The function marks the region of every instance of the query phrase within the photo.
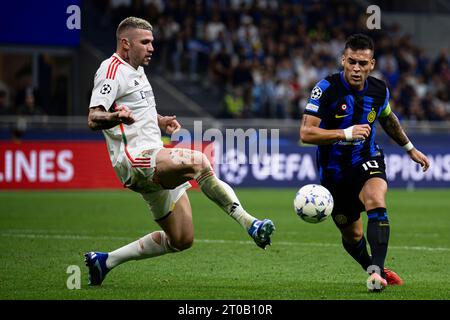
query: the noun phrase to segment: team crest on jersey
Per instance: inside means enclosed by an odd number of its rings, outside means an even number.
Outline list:
[[[316,86],[312,89],[311,95],[311,99],[313,100],[317,100],[321,97],[322,93],[322,89],[320,87]]]
[[[346,223],[347,221],[347,217],[344,215],[336,215],[335,218],[336,223],[342,225]]]
[[[104,84],[101,89],[100,92],[100,93],[104,95],[104,94],[108,94],[110,93],[112,89],[110,85],[108,84]]]
[[[368,122],[371,123],[375,120],[376,116],[376,113],[372,107],[372,111],[370,111],[367,117]]]

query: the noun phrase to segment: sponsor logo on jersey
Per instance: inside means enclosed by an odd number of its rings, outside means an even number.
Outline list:
[[[305,110],[311,111],[313,112],[317,112],[319,108],[319,106],[309,103],[306,106]]]
[[[347,217],[344,215],[339,215],[341,214],[337,215],[336,214],[335,219],[336,223],[342,225],[346,223],[347,221]]]

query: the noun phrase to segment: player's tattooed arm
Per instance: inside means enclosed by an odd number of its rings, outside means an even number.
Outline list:
[[[398,145],[402,146],[406,145],[409,141],[409,140],[405,132],[401,126],[400,122],[396,115],[395,116],[394,112],[390,112],[389,116],[379,118],[379,121],[384,130]]]
[[[131,111],[125,106],[119,106],[115,112],[107,112],[103,106],[98,106],[96,107],[90,108],[88,119],[88,125],[90,129],[95,130],[99,130],[108,129],[122,123],[127,124],[131,124],[135,122],[134,118]]]
[[[396,115],[392,111],[388,116],[379,118],[380,123],[383,128],[388,135],[399,145],[405,147],[411,159],[417,163],[420,164],[424,172],[427,171],[430,166],[430,162],[428,158],[420,151],[415,148],[409,140],[406,134],[401,126],[399,121]]]

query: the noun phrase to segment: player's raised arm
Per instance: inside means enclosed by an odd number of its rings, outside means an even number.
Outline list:
[[[345,129],[323,129],[319,127],[321,120],[320,118],[310,115],[304,114],[300,130],[300,137],[303,143],[307,143],[319,145],[331,144],[337,141],[343,140],[350,141],[367,138],[370,134],[371,129],[368,124],[359,125],[355,125]]]
[[[117,107],[115,112],[107,112],[103,106],[99,106],[95,107],[91,107],[89,112],[88,119],[88,125],[90,129],[95,130],[99,130],[108,129],[113,127],[121,123],[129,125],[135,122],[132,112],[125,106],[121,106]]]
[[[416,149],[410,141],[405,132],[401,126],[400,122],[396,115],[391,111],[389,106],[389,110],[387,116],[379,116],[379,121],[381,125],[384,130],[396,143],[404,148],[408,153],[412,160],[418,163],[422,166],[423,171],[425,171],[429,168],[430,164],[429,160],[423,153]]]

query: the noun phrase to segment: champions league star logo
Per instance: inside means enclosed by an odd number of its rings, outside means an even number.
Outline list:
[[[221,175],[226,182],[237,185],[242,183],[248,172],[247,159],[246,154],[239,151],[231,149],[232,150],[228,150],[224,156],[224,163],[220,165],[220,171]]]
[[[316,86],[312,89],[311,95],[311,99],[313,100],[317,100],[321,97],[322,93],[322,91],[320,87]]]
[[[100,93],[104,95],[104,94],[108,94],[110,93],[112,89],[110,85],[108,84],[104,84],[101,89],[100,92]]]

